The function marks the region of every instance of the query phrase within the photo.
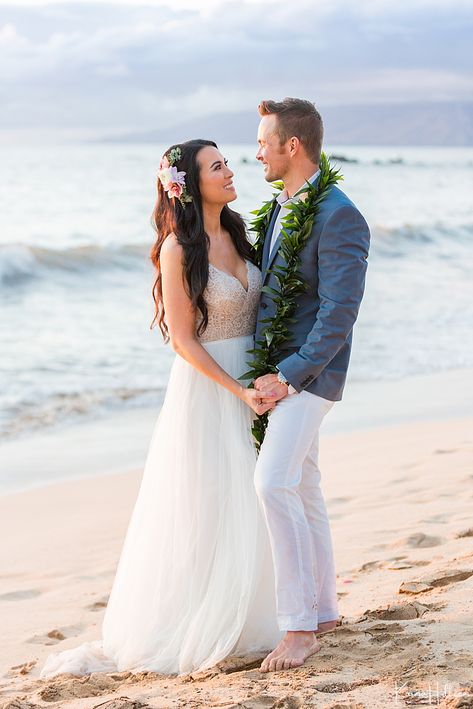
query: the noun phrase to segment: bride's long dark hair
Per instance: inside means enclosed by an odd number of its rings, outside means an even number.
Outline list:
[[[196,332],[200,335],[208,325],[208,308],[203,294],[208,282],[209,267],[208,252],[209,238],[204,229],[202,201],[199,185],[199,167],[197,156],[200,150],[207,146],[219,147],[213,141],[198,139],[171,146],[164,154],[168,156],[172,149],[179,147],[181,151],[181,159],[173,163],[179,171],[185,171],[186,191],[194,199],[183,206],[177,198],[169,198],[158,178],[157,183],[157,200],[152,217],[152,222],[157,234],[157,238],[152,248],[150,256],[157,273],[152,292],[156,310],[151,327],[157,322],[166,343],[169,339],[162,296],[162,284],[160,264],[160,252],[164,241],[173,231],[184,252],[184,272],[188,293],[194,307],[202,313],[202,319]],[[222,227],[228,231],[239,255],[244,259],[253,260],[252,249],[246,235],[245,223],[240,215],[225,205],[222,210],[220,220]]]

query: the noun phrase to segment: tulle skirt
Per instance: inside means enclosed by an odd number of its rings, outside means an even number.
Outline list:
[[[49,655],[40,676],[45,677],[67,672],[81,675],[99,671],[147,670],[181,674],[208,668],[229,655],[271,649],[283,636],[277,625],[273,567],[267,532],[254,487],[253,479],[256,457],[251,435],[252,412],[245,404],[225,389],[200,373],[177,355],[173,363],[165,399],[153,432],[139,493],[130,521],[103,623],[101,640],[85,643],[76,648]],[[246,351],[254,345],[252,335],[204,343],[211,356],[235,379],[248,369]]]

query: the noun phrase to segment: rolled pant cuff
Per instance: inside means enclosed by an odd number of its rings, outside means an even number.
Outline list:
[[[281,631],[316,631],[318,624],[318,619],[316,614],[311,618],[306,618],[302,619],[297,617],[283,616],[278,616],[278,626]]]
[[[318,621],[319,623],[323,623],[331,621],[338,621],[340,616],[338,611],[334,609],[334,611],[324,613],[320,613],[318,616]]]
[[[339,620],[339,611],[330,611],[323,614],[316,615],[311,618],[305,618],[286,616],[278,616],[278,626],[281,631],[315,631],[320,623],[322,623]]]

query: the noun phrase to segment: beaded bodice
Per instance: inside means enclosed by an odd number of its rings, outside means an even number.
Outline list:
[[[246,261],[248,288],[247,292],[241,282],[235,277],[228,273],[217,268],[209,263],[209,276],[207,285],[204,295],[208,308],[208,326],[199,338],[202,342],[218,340],[254,334],[258,307],[262,283],[260,270],[250,261]]]

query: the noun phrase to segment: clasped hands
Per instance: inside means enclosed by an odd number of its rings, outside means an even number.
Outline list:
[[[249,403],[252,408],[259,416],[273,409],[280,400],[287,396],[288,392],[288,385],[278,381],[277,374],[269,373],[255,379],[253,383],[254,389],[247,390],[251,393],[251,400]]]

